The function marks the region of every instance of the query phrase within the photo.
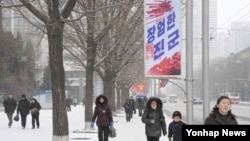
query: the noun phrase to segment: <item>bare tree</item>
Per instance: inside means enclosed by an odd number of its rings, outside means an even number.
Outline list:
[[[46,0],[42,4],[47,6],[45,10],[40,2],[35,1],[23,0],[19,0],[20,2],[9,0],[13,4],[8,7],[11,8],[20,8],[25,7],[29,11],[42,22],[45,26],[48,39],[49,51],[49,61],[51,72],[52,91],[53,107],[53,141],[68,141],[69,139],[68,119],[66,110],[65,91],[65,74],[63,64],[63,36],[64,26],[67,18],[68,18],[76,3],[76,0],[67,0],[63,1],[55,0]],[[21,11],[20,11],[21,14],[26,14]],[[25,19],[29,20],[28,18]]]
[[[80,10],[76,9],[79,13],[75,15],[72,15],[72,18],[81,16],[82,14],[86,14],[81,20],[74,22],[70,22],[67,27],[75,30],[66,30],[69,31],[65,35],[68,44],[65,48],[81,65],[85,67],[86,71],[86,97],[87,101],[85,101],[85,129],[89,128],[89,122],[91,121],[93,109],[93,74],[96,70],[103,80],[112,81],[109,86],[112,86],[112,93],[107,92],[105,91],[111,87],[105,87],[104,93],[108,96],[113,107],[111,109],[116,110],[114,95],[114,82],[117,73],[123,69],[130,61],[121,60],[124,58],[131,59],[137,54],[138,48],[136,48],[135,42],[140,42],[143,32],[142,22],[143,16],[143,1],[119,0],[110,0],[100,1],[90,0],[88,1],[80,1],[78,7]],[[103,64],[108,62],[112,64],[109,65],[117,66],[119,63],[121,65],[117,68],[113,67],[107,69],[114,69],[109,71],[104,71],[105,65]],[[112,79],[107,79],[108,75],[112,75]],[[104,61],[108,59],[108,61]],[[118,64],[114,65],[114,63]]]

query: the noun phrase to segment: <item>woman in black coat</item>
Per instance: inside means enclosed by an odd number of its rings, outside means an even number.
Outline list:
[[[148,100],[146,109],[143,114],[142,117],[142,122],[146,124],[145,130],[146,130],[147,141],[159,141],[159,139],[162,134],[162,131],[164,136],[167,134],[166,128],[166,124],[164,115],[162,109],[162,101],[158,98],[153,97]]]
[[[36,101],[38,100],[34,99],[36,98],[32,98],[29,109],[30,109],[32,117],[32,129],[36,128],[35,127],[35,121],[38,129],[40,125],[39,119],[39,115],[40,113],[39,112],[41,108],[40,103]]]

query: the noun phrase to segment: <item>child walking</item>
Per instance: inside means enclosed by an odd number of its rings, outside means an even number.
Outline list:
[[[185,123],[181,120],[182,118],[181,112],[179,111],[174,111],[172,116],[173,120],[173,121],[169,123],[168,130],[168,135],[169,141],[182,141],[182,132],[181,134],[182,129],[182,125],[183,125],[187,124]]]

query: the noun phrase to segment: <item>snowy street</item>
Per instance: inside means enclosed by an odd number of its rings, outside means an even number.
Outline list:
[[[31,117],[32,116],[28,115],[26,129],[21,129],[21,122],[12,121],[14,122],[11,128],[8,127],[8,120],[6,114],[1,110],[0,115],[1,120],[0,125],[1,141],[40,141],[52,141],[52,110],[41,110],[40,115],[40,129],[32,129],[31,122]],[[117,131],[117,138],[109,138],[110,141],[146,141],[145,130],[145,125],[141,122],[141,118],[138,115],[138,113],[133,115],[131,122],[126,122],[124,112],[122,111],[112,118],[114,118],[114,126]],[[74,131],[78,131],[83,129],[84,125],[84,108],[81,104],[76,107],[72,107],[72,111],[68,113],[70,137],[70,141],[84,140],[91,141],[98,141],[97,133],[73,133]],[[167,141],[167,136],[162,136],[159,141]],[[166,124],[168,125],[171,120],[169,117],[166,117]],[[95,128],[97,128],[96,126],[95,124]]]

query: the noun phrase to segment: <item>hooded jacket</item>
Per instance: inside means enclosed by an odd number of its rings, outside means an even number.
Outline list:
[[[31,110],[31,114],[34,115],[39,115],[39,110],[40,112],[41,106],[39,102],[36,102],[38,101],[34,98],[31,99],[35,101],[33,104],[31,101],[29,109]]]
[[[213,108],[212,112],[209,115],[205,120],[205,123],[203,124],[208,125],[238,125],[238,123],[235,117],[235,115],[234,115],[230,112],[226,115],[221,115],[218,110],[218,108]]]
[[[163,135],[166,135],[167,133],[166,128],[166,124],[164,115],[162,109],[162,101],[158,98],[152,97],[154,98],[150,98],[147,103],[146,109],[143,114],[142,117],[142,122],[145,123],[146,135],[146,136],[153,137],[160,137],[162,132],[163,132]],[[151,108],[151,103],[152,101],[156,101],[157,105],[157,108],[155,110]],[[152,123],[152,120],[154,120],[154,123]]]
[[[108,105],[108,100],[106,96],[102,95],[99,95],[96,99],[95,103],[96,105],[94,110],[94,114],[92,118],[92,122],[95,122],[95,119],[96,121],[97,126],[109,126],[110,122],[113,122],[113,120],[111,108],[109,104]],[[104,102],[102,103],[100,102],[100,98],[103,98],[104,100]],[[96,119],[97,118],[97,121]]]

